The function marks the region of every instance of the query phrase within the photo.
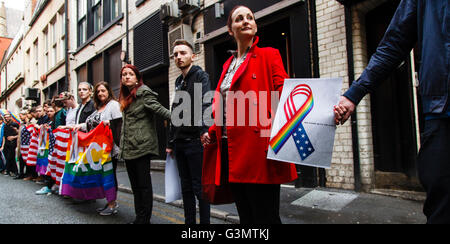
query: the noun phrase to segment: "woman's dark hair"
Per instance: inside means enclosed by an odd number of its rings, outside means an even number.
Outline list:
[[[106,104],[110,101],[115,99],[114,95],[110,86],[109,83],[105,82],[106,81],[101,81],[94,86],[94,95],[93,99],[94,101],[95,107],[97,110],[101,107]],[[106,89],[108,93],[108,97],[105,102],[102,102],[98,97],[98,89],[100,86],[104,86]]]
[[[143,77],[136,66],[130,64],[126,64],[128,65],[123,66],[120,73],[121,84],[120,89],[119,102],[121,106],[121,110],[123,111],[127,109],[130,105],[136,98],[136,93],[138,88],[143,85]],[[138,81],[138,83],[130,92],[129,88],[122,83],[122,75],[123,71],[126,67],[127,68],[131,69],[134,73]]]
[[[230,31],[232,26],[233,21],[232,16],[235,11],[239,8],[242,7],[244,7],[250,10],[254,17],[254,15],[255,15],[253,11],[248,7],[244,5],[238,5],[234,7],[230,12],[228,16],[227,22],[227,26]]]

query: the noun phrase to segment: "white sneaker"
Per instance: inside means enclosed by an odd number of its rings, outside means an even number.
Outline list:
[[[34,193],[37,195],[48,195],[50,193],[51,195],[51,190],[46,186],[44,187]]]

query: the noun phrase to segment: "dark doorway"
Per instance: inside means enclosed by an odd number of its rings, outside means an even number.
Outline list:
[[[415,120],[413,91],[411,63],[409,56],[405,61],[400,64],[384,83],[379,86],[371,96],[372,127],[373,135],[375,170],[375,182],[376,188],[382,188],[412,190],[420,189],[416,172],[417,141]],[[374,53],[385,32],[400,1],[388,1],[371,11],[366,16],[367,48],[369,57]]]
[[[168,75],[168,71],[166,68],[165,70],[157,72],[148,73],[144,74],[144,83],[151,88],[154,92],[158,93],[158,102],[164,106],[165,108],[169,109],[169,94]],[[167,137],[168,133],[168,125],[161,117],[155,116],[159,149],[159,157],[154,159],[158,159],[165,160],[166,156]]]

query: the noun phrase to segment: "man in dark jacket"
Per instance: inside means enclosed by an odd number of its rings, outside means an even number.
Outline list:
[[[203,102],[203,98],[206,92],[211,90],[209,78],[208,74],[202,70],[199,66],[194,66],[193,62],[195,55],[191,44],[184,40],[177,40],[174,44],[173,54],[175,63],[182,73],[177,79],[175,83],[175,100],[172,106],[172,122],[169,134],[169,140],[167,152],[175,156],[181,181],[185,218],[185,224],[196,224],[196,196],[199,202],[200,220],[200,224],[210,224],[210,206],[208,202],[202,199],[201,181],[203,154],[203,146],[200,140],[201,136],[208,132],[208,128],[203,121],[203,113],[210,104]]]
[[[15,153],[17,145],[18,132],[19,126],[17,123],[13,122],[11,114],[9,112],[5,113],[4,117],[6,124],[4,130],[4,136],[3,140],[5,141],[3,151],[6,161],[6,174],[9,174],[11,176],[17,176],[18,168],[17,170],[16,157],[15,159],[16,154]]]
[[[420,50],[421,67],[419,73],[420,91],[425,119],[425,125],[424,132],[421,137],[422,142],[418,158],[418,168],[419,178],[427,193],[427,198],[423,209],[429,223],[450,223],[450,115],[449,96],[450,78],[449,74],[450,66],[450,1],[436,1],[402,0],[382,40],[367,67],[359,78],[341,98],[339,103],[335,108],[335,122],[343,124],[355,109],[355,107],[366,94],[373,91],[375,87],[385,80],[388,75],[407,57],[417,43]]]

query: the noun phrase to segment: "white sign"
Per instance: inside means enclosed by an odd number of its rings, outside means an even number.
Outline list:
[[[168,153],[167,153],[165,169],[165,202],[168,203],[181,199],[182,199],[181,184],[178,168],[174,153],[173,152],[173,156],[172,156]]]
[[[320,79],[286,79],[272,128],[267,158],[274,160],[322,168],[330,168],[336,127],[334,120],[334,115],[333,106],[337,104],[341,93],[342,82],[342,78],[322,78]]]

